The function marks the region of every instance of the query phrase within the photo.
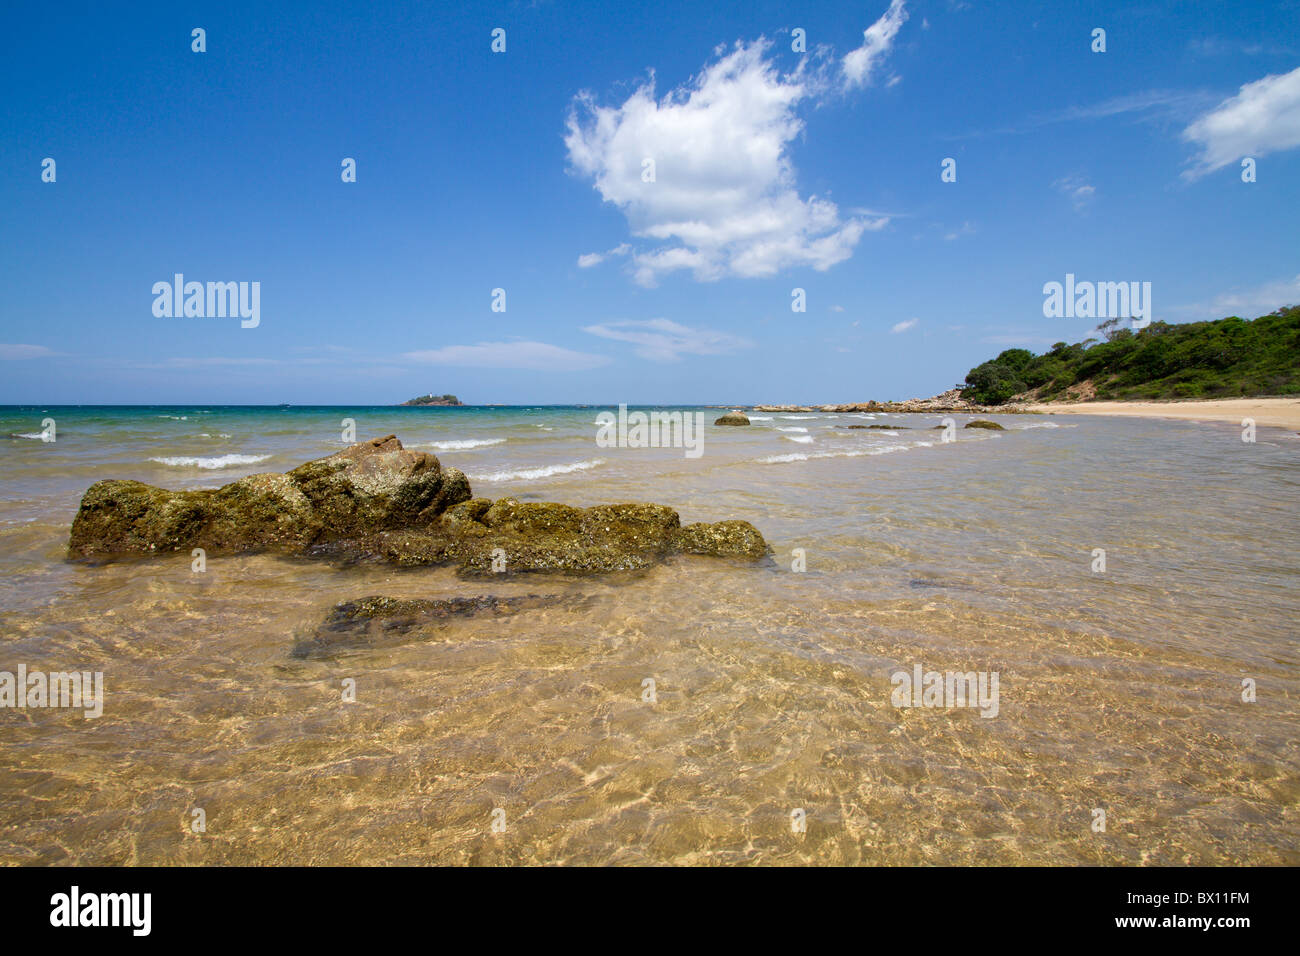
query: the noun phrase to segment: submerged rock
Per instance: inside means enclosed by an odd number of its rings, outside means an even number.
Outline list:
[[[1000,424],[987,420],[976,419],[965,424],[963,428],[978,428],[996,430],[1005,430]]]
[[[384,646],[402,642],[413,630],[445,626],[456,620],[482,616],[496,618],[526,610],[582,602],[582,598],[531,594],[527,596],[504,598],[486,595],[433,600],[417,599],[399,599],[381,596],[373,596],[337,604],[321,624],[296,641],[291,653],[296,658],[327,656],[345,648]]]
[[[908,430],[910,426],[893,425],[885,424],[870,424],[866,425],[856,424],[847,425],[847,429],[866,429],[889,430]]]
[[[715,420],[714,425],[737,426],[751,425],[750,419],[742,412],[738,410],[731,410]]]
[[[760,533],[747,522],[731,521],[682,527],[676,510],[653,504],[617,504],[578,508],[562,504],[474,498],[466,475],[454,468],[443,468],[433,455],[405,449],[393,435],[357,444],[283,474],[255,474],[215,490],[171,491],[133,481],[100,481],[86,492],[72,527],[68,555],[73,558],[155,553],[202,547],[210,553],[268,551],[353,561],[378,560],[409,567],[455,563],[464,574],[550,571],[583,574],[643,569],[676,552],[761,560],[769,550]]]

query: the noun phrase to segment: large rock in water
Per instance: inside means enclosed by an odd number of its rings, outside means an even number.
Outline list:
[[[715,420],[714,425],[731,426],[743,426],[751,424],[750,419],[742,412],[738,410],[731,410]]]
[[[761,560],[769,551],[760,533],[745,521],[730,521],[681,527],[678,514],[668,507],[648,504],[614,504],[581,509],[562,504],[474,499],[466,475],[454,468],[442,468],[436,456],[403,448],[394,435],[361,443],[283,474],[255,474],[215,490],[171,491],[133,481],[96,482],[84,495],[72,528],[68,555],[76,559],[204,548],[209,553],[267,551],[354,560],[382,560],[406,566],[457,563],[465,574],[534,571],[593,573],[644,568],[675,552]]]

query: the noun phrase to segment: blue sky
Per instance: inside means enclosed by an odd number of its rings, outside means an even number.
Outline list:
[[[453,392],[469,403],[641,403],[850,401],[936,394],[1003,348],[1082,340],[1095,321],[1043,317],[1043,283],[1065,279],[1151,282],[1154,319],[1178,321],[1257,314],[1300,300],[1300,3],[1037,4],[878,0],[861,3],[642,4],[615,11],[596,3],[382,4],[9,5],[0,42],[0,403],[395,403],[422,392]],[[187,281],[260,282],[258,327],[227,317],[156,317],[152,286],[181,272]],[[1243,183],[1240,159],[1256,159],[1256,182]],[[356,182],[341,181],[343,158],[356,159]],[[192,28],[206,30],[206,52],[192,52]],[[940,181],[943,159],[956,160],[956,182]],[[1094,28],[1106,30],[1106,52],[1092,52]],[[791,311],[793,289],[804,289],[806,312]],[[55,159],[55,182],[41,181],[44,158]],[[492,311],[493,289],[505,289],[505,312]],[[505,31],[505,53],[490,50],[496,27]],[[794,29],[805,31],[806,54],[792,50]]]

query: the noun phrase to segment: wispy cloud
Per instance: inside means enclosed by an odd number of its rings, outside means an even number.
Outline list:
[[[1183,140],[1199,145],[1200,153],[1191,169],[1183,173],[1184,178],[1193,180],[1247,157],[1258,157],[1300,146],[1300,66],[1289,73],[1269,76],[1242,86],[1237,94],[1198,118],[1183,131]]]
[[[1096,189],[1083,178],[1079,176],[1068,176],[1054,182],[1052,186],[1069,198],[1076,212],[1082,212],[1086,210],[1096,196]]]
[[[629,244],[623,243],[603,253],[591,253],[580,255],[577,261],[578,267],[584,269],[593,267],[612,257],[625,256],[631,249]]]
[[[54,356],[59,354],[44,346],[27,344],[0,344],[0,360],[22,360]]]
[[[404,358],[425,364],[483,368],[544,370],[557,372],[586,370],[609,364],[609,357],[575,351],[546,343],[531,341],[487,342],[474,345],[453,345],[431,350],[424,350],[405,353]]]
[[[663,318],[643,321],[621,321],[584,327],[584,331],[604,338],[631,343],[636,346],[635,353],[640,357],[655,361],[677,361],[684,355],[711,355],[728,353],[753,346],[753,342],[741,336],[710,329],[694,329]]]
[[[893,324],[891,328],[891,333],[898,334],[905,332],[917,326],[919,321],[916,317]]]
[[[1248,318],[1253,318],[1273,311],[1280,307],[1300,304],[1300,274],[1293,277],[1269,281],[1253,287],[1224,292],[1208,301],[1169,307],[1165,310],[1172,316],[1188,319],[1217,319],[1232,315]]]
[[[843,81],[846,88],[852,89],[870,85],[874,75],[887,57],[903,24],[908,18],[904,0],[893,0],[884,15],[864,31],[864,37],[862,45],[846,54],[841,62]],[[889,85],[895,85],[900,78],[896,76],[891,78]]]
[[[1161,123],[1184,123],[1214,103],[1215,95],[1205,91],[1184,91],[1156,89],[1127,94],[1091,104],[1073,105],[1047,113],[1033,114],[1012,125],[942,137],[946,139],[961,139],[995,135],[1016,135],[1034,132],[1049,126],[1069,123],[1102,120],[1117,117],[1128,116],[1140,122]]]

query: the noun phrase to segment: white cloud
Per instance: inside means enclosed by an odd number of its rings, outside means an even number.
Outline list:
[[[656,99],[653,74],[618,107],[599,106],[587,92],[577,96],[568,120],[565,141],[572,170],[591,179],[603,199],[617,206],[626,216],[633,234],[661,244],[632,254],[631,269],[636,282],[652,287],[663,274],[689,269],[700,282],[726,277],[765,277],[789,267],[808,266],[823,271],[848,258],[864,232],[885,228],[889,217],[841,217],[837,204],[818,196],[800,197],[787,147],[805,128],[795,107],[826,92],[826,80],[806,70],[804,60],[793,73],[781,74],[766,56],[770,43],[761,39],[751,44],[738,43],[690,82]],[[654,182],[643,182],[644,160],[654,160]]]
[[[870,85],[873,74],[890,52],[895,38],[908,17],[903,0],[891,0],[890,6],[884,15],[864,31],[863,45],[845,55],[842,61],[844,84],[849,89]],[[896,77],[889,82],[891,86],[898,81]]]
[[[723,354],[754,346],[751,341],[743,337],[720,331],[705,329],[694,329],[663,318],[644,321],[621,321],[584,327],[584,331],[605,338],[632,343],[638,356],[655,361],[678,361],[683,354],[697,355]]]
[[[914,318],[895,323],[891,328],[891,333],[897,334],[905,332],[917,326],[919,320]]]
[[[21,360],[53,356],[58,354],[44,346],[25,344],[0,344],[0,360]]]
[[[589,268],[599,264],[611,257],[626,255],[630,251],[630,247],[627,243],[623,243],[603,253],[591,253],[580,255],[577,261],[579,268]]]
[[[1094,187],[1078,176],[1070,176],[1056,181],[1052,185],[1071,199],[1075,211],[1080,212],[1086,209],[1095,197],[1096,191]]]
[[[1249,156],[1254,158],[1300,146],[1300,67],[1286,74],[1272,75],[1242,86],[1237,94],[1195,120],[1183,131],[1182,138],[1199,146],[1200,154],[1194,161],[1196,165],[1182,174],[1188,179],[1195,179]]]
[[[1223,293],[1206,302],[1171,307],[1167,310],[1171,315],[1192,319],[1219,319],[1233,314],[1243,318],[1254,318],[1271,312],[1281,307],[1300,304],[1300,274],[1290,278],[1270,281],[1251,288]]]
[[[447,346],[443,348],[405,353],[406,359],[430,364],[482,368],[506,368],[554,371],[573,371],[591,369],[607,364],[610,360],[604,356],[579,352],[541,342],[517,341]]]
[[[830,307],[830,310],[834,312],[841,313],[845,311],[845,308],[841,305],[835,304]]]

